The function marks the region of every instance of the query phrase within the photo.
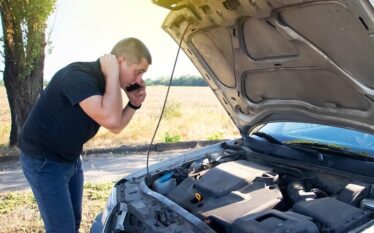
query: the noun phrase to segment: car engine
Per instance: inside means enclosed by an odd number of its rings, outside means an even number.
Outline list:
[[[353,182],[342,177],[338,179],[330,174],[321,172],[304,170],[260,161],[256,162],[249,161],[247,157],[230,150],[225,150],[217,153],[207,154],[205,158],[185,165],[172,170],[165,171],[153,177],[151,188],[156,192],[160,193],[203,221],[216,232],[232,233],[267,232],[315,233],[320,232],[348,232],[370,221],[372,217],[371,204],[365,204],[370,198],[371,192],[370,185],[358,182]]]
[[[116,183],[116,193],[117,205],[107,221],[108,225],[113,226],[113,230],[104,232],[124,232],[128,233],[139,232],[167,232],[244,233],[351,233],[370,232],[374,227],[374,189],[371,177],[357,175],[314,164],[297,161],[278,159],[236,144],[222,144],[198,153],[185,154],[182,160],[171,160],[164,167],[156,168],[149,174],[145,173],[134,174]]]

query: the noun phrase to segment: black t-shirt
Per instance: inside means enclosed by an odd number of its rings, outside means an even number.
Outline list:
[[[93,95],[103,95],[105,88],[105,81],[100,66],[99,60],[92,62],[81,62],[73,63],[58,71],[53,77],[48,85],[43,92],[27,119],[23,127],[19,140],[19,148],[26,154],[36,157],[44,157],[58,161],[69,162],[75,161],[80,155],[84,143],[86,142],[96,134],[100,126],[85,113],[79,105],[79,102]]]

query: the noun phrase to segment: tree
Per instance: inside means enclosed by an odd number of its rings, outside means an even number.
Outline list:
[[[56,0],[0,0],[0,7],[3,30],[3,39],[4,53],[2,54],[4,58],[4,68],[3,77],[11,113],[10,147],[16,145],[19,132],[43,88],[43,74],[45,53],[44,51],[46,44],[45,36],[46,22],[49,16],[53,11]]]
[[[171,84],[171,86],[208,86],[208,84],[204,78],[200,76],[186,75],[184,76],[182,76],[174,78]],[[169,78],[165,77],[161,77],[157,79],[147,79],[145,80],[146,84],[151,86],[154,85],[169,85]]]

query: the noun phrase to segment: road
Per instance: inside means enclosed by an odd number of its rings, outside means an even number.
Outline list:
[[[146,164],[146,153],[136,154],[135,153],[129,154],[125,154],[110,154],[90,155],[83,158],[83,163],[85,178],[85,182],[98,182],[115,181],[138,169],[145,168]],[[21,168],[19,160],[16,162],[12,162],[0,164],[0,192],[7,192],[27,190],[30,189]],[[170,151],[168,152],[162,152],[156,153],[152,152],[150,157],[149,166],[157,162],[176,156],[182,152],[180,151]]]

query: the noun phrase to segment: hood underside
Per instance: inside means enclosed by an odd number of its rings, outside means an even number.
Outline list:
[[[181,0],[152,0],[157,4],[172,9],[163,24],[163,28],[179,43],[183,36],[182,48],[204,77],[241,132],[245,134],[257,124],[278,121],[292,121],[318,123],[356,129],[374,134],[374,16],[373,1],[367,0],[306,1],[300,0]]]

